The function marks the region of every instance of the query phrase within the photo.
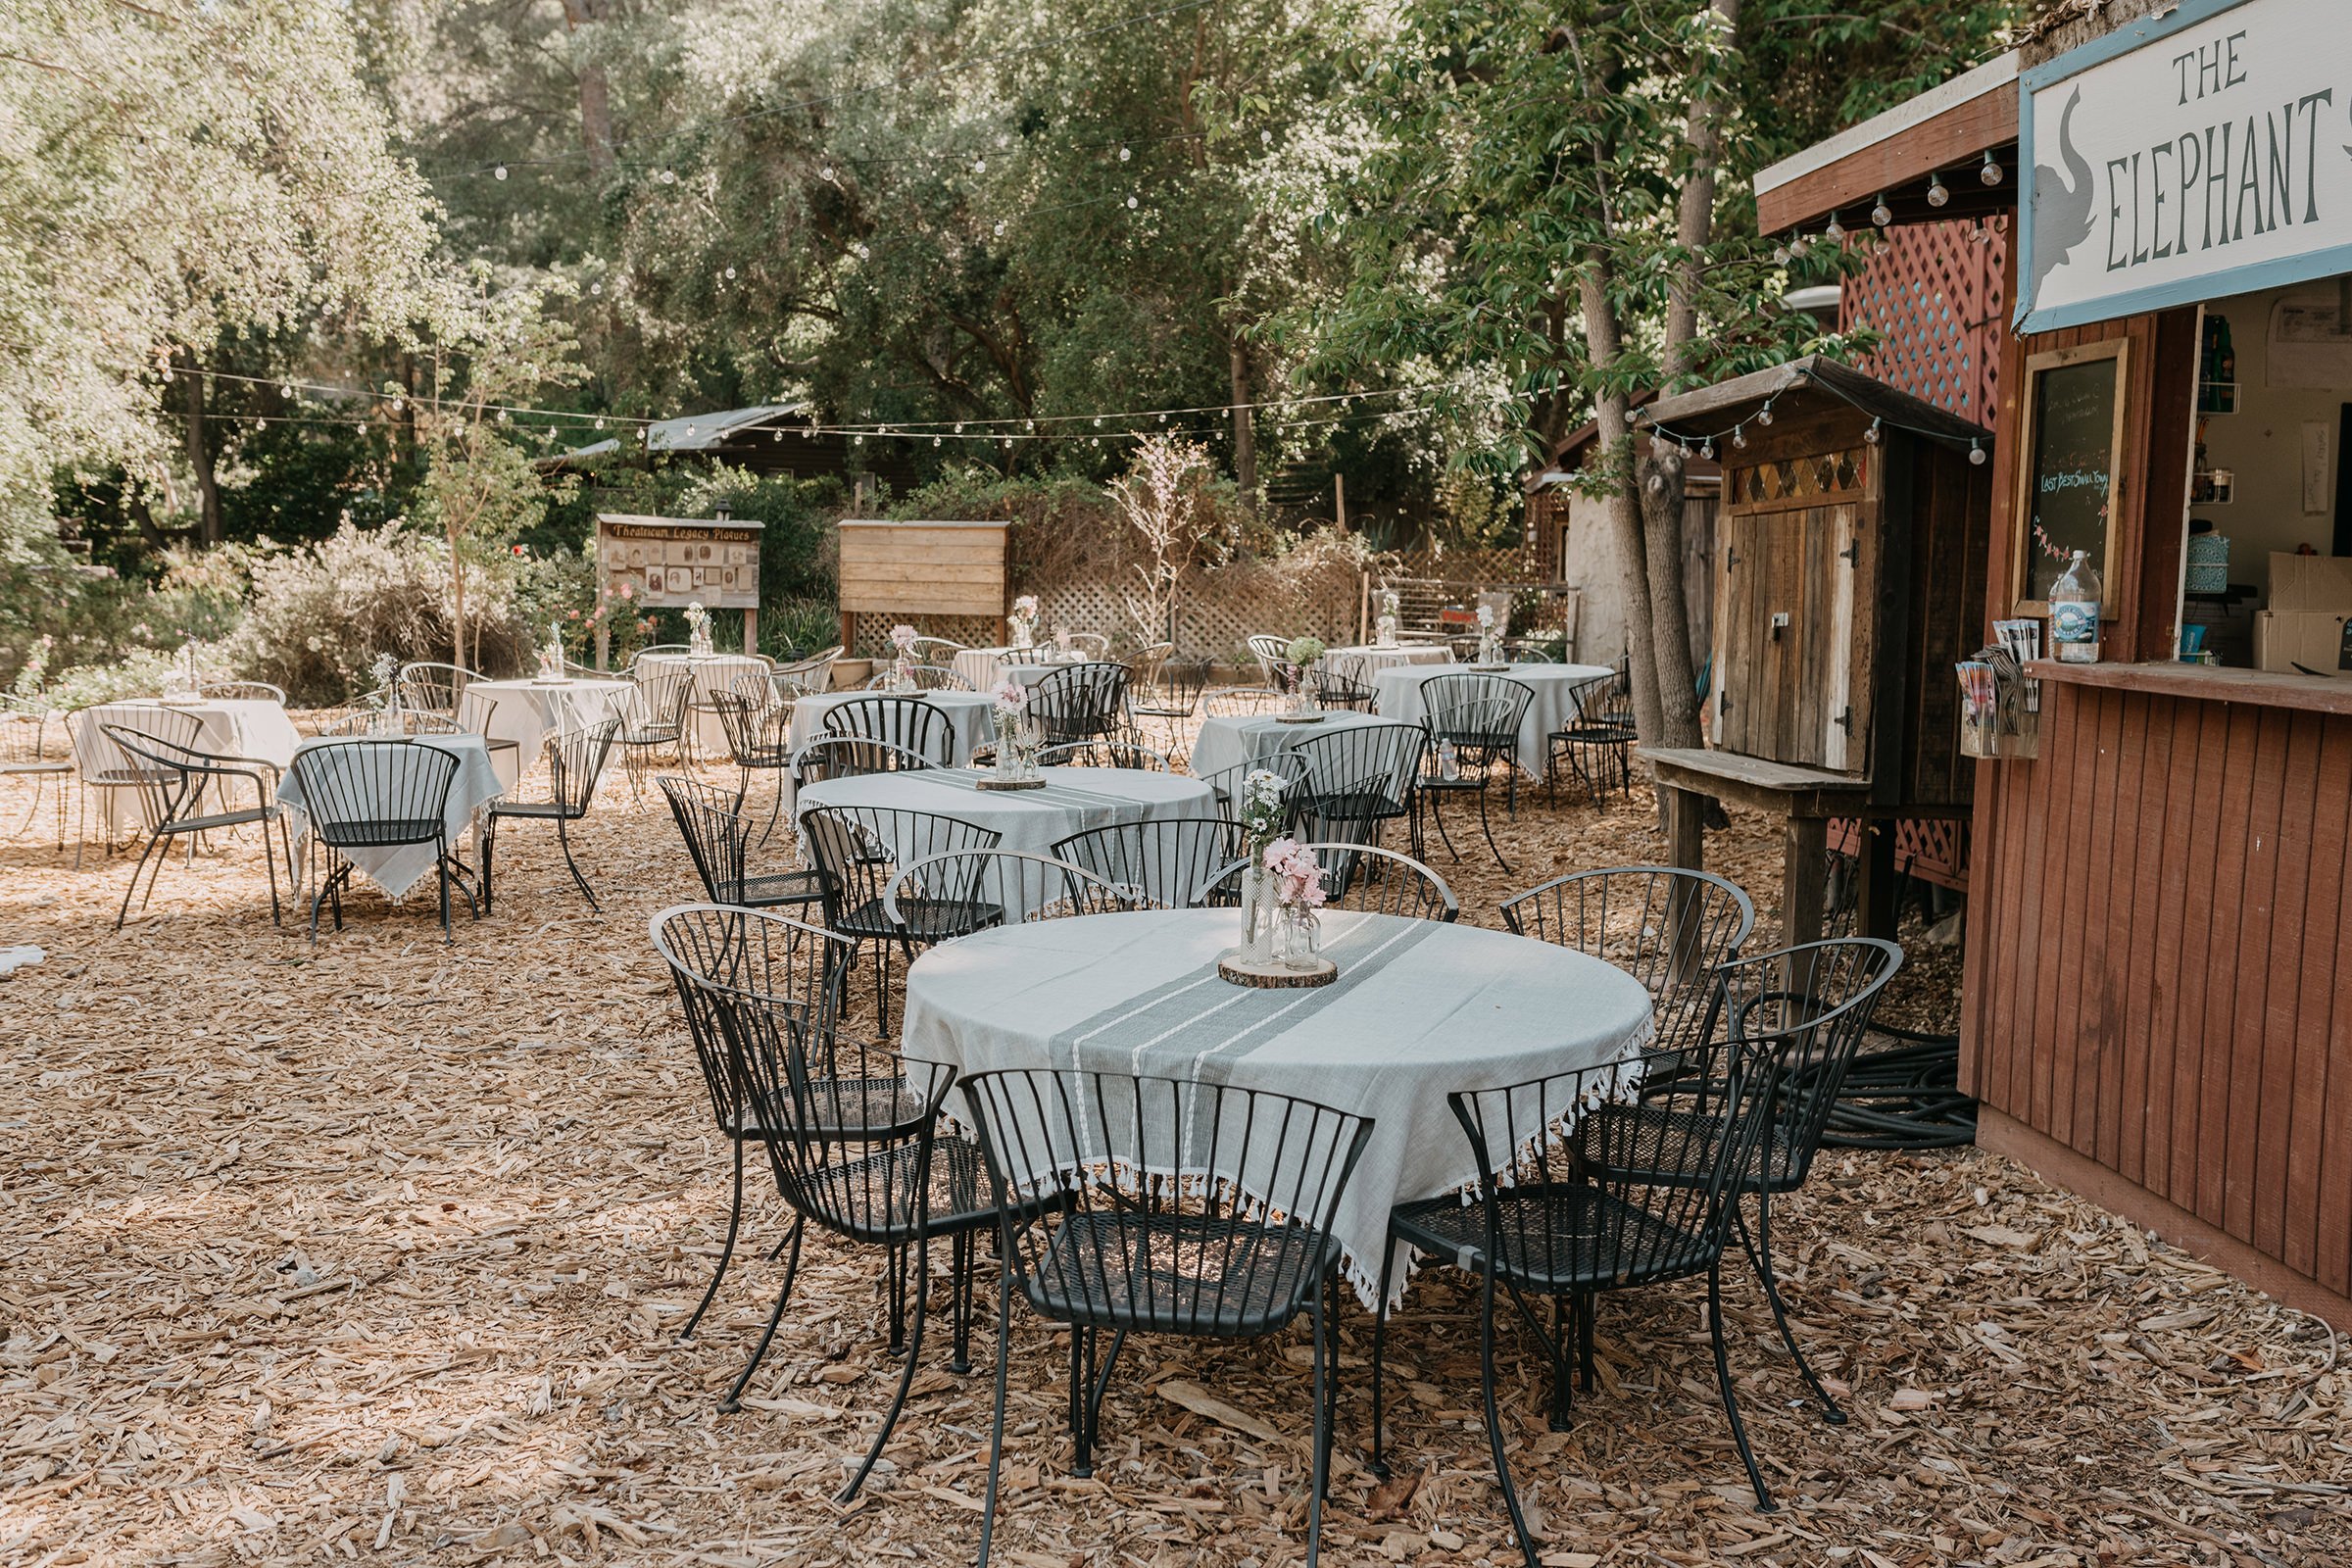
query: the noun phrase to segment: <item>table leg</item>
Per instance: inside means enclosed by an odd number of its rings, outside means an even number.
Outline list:
[[[1826,818],[1793,816],[1787,819],[1784,836],[1783,945],[1789,946],[1821,940],[1823,933],[1826,887]]]
[[[1860,822],[1859,863],[1860,877],[1857,900],[1857,929],[1861,935],[1894,939],[1896,919],[1896,882],[1895,848],[1897,823],[1891,819],[1874,818]]]

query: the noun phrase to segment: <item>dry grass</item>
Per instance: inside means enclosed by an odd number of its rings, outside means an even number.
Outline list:
[[[643,926],[648,913],[693,891],[670,823],[614,788],[579,838],[607,910],[590,914],[540,830],[504,834],[500,913],[444,946],[428,913],[363,895],[342,934],[271,928],[252,844],[167,870],[151,913],[119,936],[107,930],[128,863],[72,863],[39,838],[0,841],[0,942],[37,942],[49,960],[0,983],[0,1559],[13,1563],[291,1561],[961,1562],[974,1547],[989,1384],[926,1367],[884,1472],[846,1513],[828,1500],[889,1393],[878,1282],[868,1255],[821,1242],[751,1408],[730,1418],[713,1407],[755,1334],[779,1271],[757,1254],[782,1233],[771,1196],[698,1344],[676,1345],[723,1226],[726,1156]],[[1833,1156],[1785,1215],[1789,1290],[1818,1361],[1852,1391],[1844,1429],[1812,1418],[1749,1281],[1731,1289],[1742,1396],[1786,1509],[1753,1513],[1716,1401],[1693,1289],[1663,1287],[1603,1304],[1601,1382],[1564,1435],[1544,1430],[1538,1379],[1514,1371],[1506,1394],[1523,1483],[1557,1564],[2340,1563],[2351,1557],[2352,1381],[2331,1334],[1990,1155]],[[1132,1347],[1107,1403],[1099,1479],[1068,1481],[1058,1343],[1032,1321],[1018,1324],[1003,1561],[1024,1568],[1296,1562],[1303,1550],[1304,1341],[1217,1348],[1159,1341]],[[1362,1466],[1364,1319],[1349,1311],[1348,1391],[1326,1561],[1512,1561],[1479,1429],[1470,1298],[1431,1271],[1395,1333],[1397,1485],[1378,1493]],[[1492,922],[1494,897],[1558,869],[1657,855],[1644,808],[1546,810],[1537,800],[1503,835],[1515,873],[1447,862],[1470,917]],[[1736,820],[1717,861],[1756,890],[1778,885],[1761,823]],[[1267,1442],[1173,1402],[1198,1384],[1283,1433]],[[1949,956],[1920,965],[1907,1007],[1949,1016]],[[22,790],[0,792],[0,823],[22,819]]]

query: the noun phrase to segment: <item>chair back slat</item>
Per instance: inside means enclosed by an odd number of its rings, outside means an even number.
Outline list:
[[[1721,966],[1736,957],[1755,925],[1754,903],[1740,887],[1718,874],[1668,866],[1631,865],[1569,873],[1506,900],[1499,906],[1503,920],[1514,933],[1566,947],[1605,961],[1640,980],[1652,995],[1657,1046],[1666,1050],[1707,1034]]]
[[[1050,745],[1111,737],[1122,727],[1129,674],[1125,666],[1104,661],[1057,666],[1031,686],[1026,710],[1043,725],[1046,742]]]
[[[1145,906],[1159,908],[1199,907],[1207,904],[1222,872],[1232,865],[1243,850],[1239,824],[1222,816],[1211,818],[1152,819],[1107,825],[1067,836],[1053,845],[1052,854],[1113,885],[1135,891]],[[1233,902],[1229,883],[1227,902]]]
[[[823,734],[878,740],[924,757],[938,767],[954,766],[956,738],[952,723],[937,705],[916,697],[880,695],[854,698],[831,705],[824,711]]]
[[[386,848],[446,842],[448,798],[461,765],[458,756],[425,740],[387,739],[343,741],[305,747],[293,760],[290,775],[296,782],[312,835],[336,850]]]

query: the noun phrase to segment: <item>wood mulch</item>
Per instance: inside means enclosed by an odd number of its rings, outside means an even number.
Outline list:
[[[531,823],[502,834],[500,913],[443,943],[428,906],[360,895],[341,933],[273,928],[251,841],[166,869],[152,908],[119,936],[108,929],[129,862],[57,854],[40,830],[0,841],[0,944],[37,943],[48,956],[0,986],[0,1562],[847,1563],[969,1561],[977,1537],[994,1331],[982,1329],[970,1377],[930,1358],[882,1470],[853,1508],[830,1501],[890,1393],[872,1255],[812,1238],[798,1298],[742,1414],[715,1411],[780,1278],[763,1253],[784,1232],[773,1193],[753,1205],[746,1248],[695,1345],[675,1341],[718,1249],[728,1162],[644,922],[696,890],[666,812],[613,785],[576,839],[606,909],[591,913]],[[1717,1403],[1696,1288],[1659,1287],[1603,1303],[1598,1380],[1566,1432],[1549,1432],[1526,1344],[1507,1335],[1505,1397],[1518,1475],[1553,1568],[1626,1564],[2339,1564],[2352,1559],[2352,1370],[2335,1334],[1989,1154],[1829,1155],[1777,1226],[1799,1331],[1853,1414],[1841,1429],[1811,1414],[1752,1281],[1734,1271],[1728,1293],[1743,1403],[1784,1510],[1755,1512]],[[1270,1567],[1304,1554],[1305,1343],[1132,1345],[1107,1400],[1096,1479],[1068,1479],[1060,1342],[1030,1319],[1017,1322],[1001,1560],[1017,1568]],[[1473,1298],[1437,1269],[1419,1281],[1393,1335],[1393,1483],[1364,1469],[1366,1320],[1351,1307],[1327,1562],[1515,1562],[1479,1426]],[[1471,919],[1494,924],[1494,899],[1562,868],[1657,858],[1647,803],[1547,808],[1538,796],[1500,832],[1514,871],[1444,859]],[[1710,849],[1750,889],[1777,888],[1777,839],[1740,817]],[[1951,1018],[1957,960],[1920,952],[1902,1004],[1913,1019]],[[27,791],[0,780],[0,823],[23,820]]]

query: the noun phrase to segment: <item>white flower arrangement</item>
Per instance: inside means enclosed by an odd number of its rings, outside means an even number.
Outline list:
[[[899,623],[892,627],[889,635],[892,643],[902,656],[909,652],[918,634],[917,630],[913,625],[906,623]]]
[[[1394,618],[1399,614],[1400,599],[1397,590],[1392,588],[1382,590],[1379,602],[1381,614]]]
[[[1252,769],[1241,782],[1238,818],[1254,853],[1272,841],[1277,834],[1284,815],[1284,800],[1289,786],[1281,775],[1265,769]]]
[[[1326,652],[1326,645],[1320,640],[1307,635],[1292,639],[1286,650],[1288,662],[1303,669],[1323,658]]]
[[[1482,632],[1491,633],[1494,630],[1495,618],[1492,604],[1481,603],[1477,610],[1477,623]]]
[[[708,611],[698,599],[689,603],[682,613],[691,630],[699,634],[708,632],[711,618]]]

